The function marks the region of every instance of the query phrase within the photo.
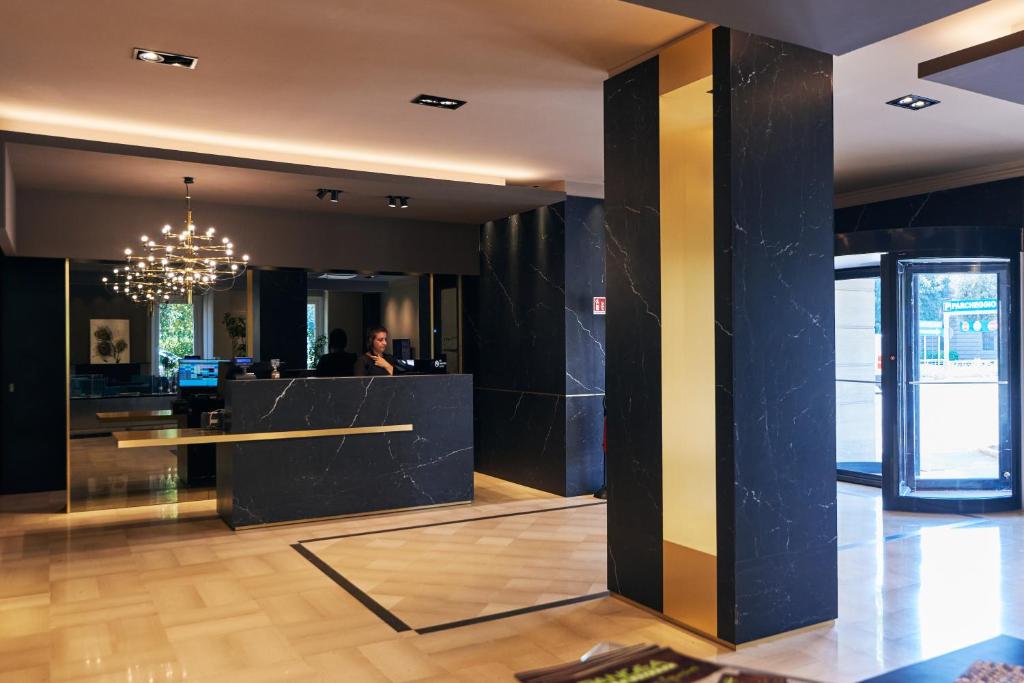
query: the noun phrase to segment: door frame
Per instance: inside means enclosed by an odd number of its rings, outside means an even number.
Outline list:
[[[882,311],[883,475],[882,479],[883,509],[922,512],[981,513],[1021,509],[1020,437],[1021,427],[1021,337],[1020,333],[1021,273],[1021,256],[1019,242],[1012,252],[999,240],[994,244],[979,243],[951,248],[902,250],[882,255],[880,265],[881,275]],[[927,258],[992,258],[1009,259],[1008,288],[1009,292],[1007,329],[1008,357],[1007,379],[1010,465],[1012,490],[1010,496],[998,498],[924,498],[899,495],[900,461],[898,456],[900,423],[899,348],[899,281],[898,264],[900,260]]]

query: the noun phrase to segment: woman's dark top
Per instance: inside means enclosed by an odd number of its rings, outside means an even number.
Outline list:
[[[337,377],[352,376],[354,372],[354,366],[356,362],[356,354],[347,352],[333,352],[322,355],[316,366],[316,377]]]
[[[364,353],[359,356],[355,363],[354,374],[357,376],[375,376],[388,375],[387,369],[377,366],[373,360]],[[397,375],[403,373],[403,368],[391,354],[384,353],[381,357],[394,368],[394,374]]]

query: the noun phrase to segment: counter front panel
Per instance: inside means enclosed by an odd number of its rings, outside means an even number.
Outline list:
[[[344,427],[380,427],[411,423],[413,431],[372,433],[334,437],[285,439],[274,441],[219,443],[217,447],[218,512],[232,528],[261,525],[378,511],[472,501],[473,491],[472,377],[466,374],[401,377],[315,378],[235,381],[227,383],[226,398],[230,434],[285,431],[296,432]]]

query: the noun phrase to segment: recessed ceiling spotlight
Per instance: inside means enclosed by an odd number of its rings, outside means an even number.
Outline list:
[[[140,61],[157,64],[163,64],[176,67],[190,69],[196,69],[197,58],[180,54],[140,48],[133,48],[133,58]]]
[[[934,105],[940,103],[940,101],[922,96],[911,94],[888,101],[886,104],[910,110],[920,110]]]
[[[411,100],[412,103],[427,106],[447,109],[452,110],[457,109],[466,104],[466,101],[450,98],[421,94]]]

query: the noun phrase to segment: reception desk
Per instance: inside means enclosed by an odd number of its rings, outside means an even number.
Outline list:
[[[371,512],[468,502],[473,498],[473,444],[472,377],[466,374],[394,377],[308,378],[273,380],[228,381],[224,390],[227,428],[211,442],[217,443],[217,510],[232,529]]]

